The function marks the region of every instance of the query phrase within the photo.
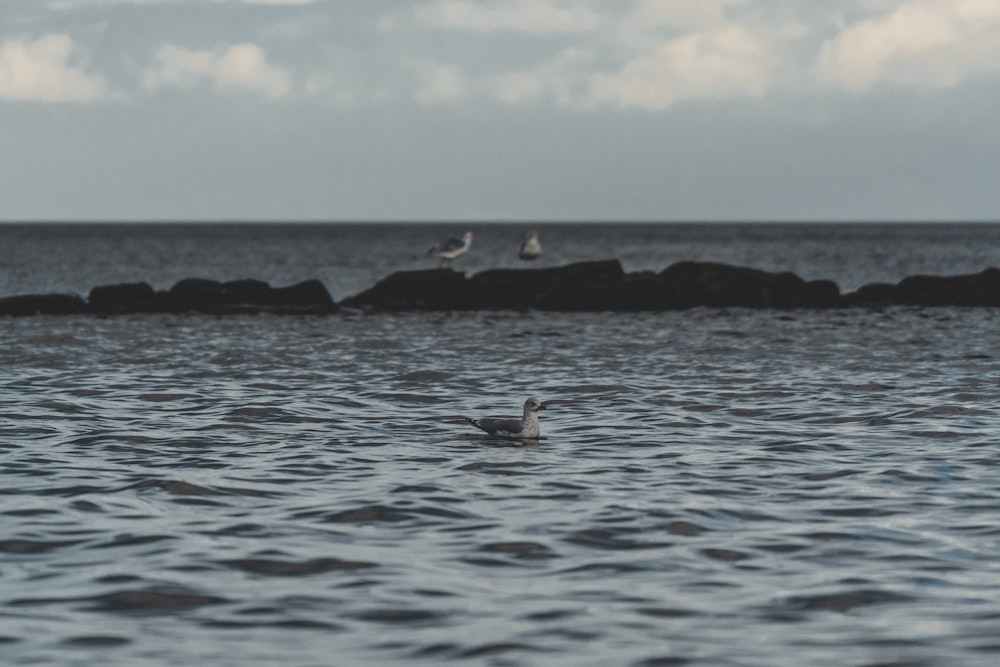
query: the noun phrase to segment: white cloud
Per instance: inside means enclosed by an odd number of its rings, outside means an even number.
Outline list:
[[[533,34],[582,33],[595,30],[601,23],[601,16],[581,2],[560,2],[553,0],[437,0],[415,10],[415,17],[418,23],[425,26],[485,32],[509,31]]]
[[[466,84],[465,76],[457,66],[444,64],[423,62],[412,65],[420,77],[420,82],[416,92],[416,98],[423,105],[430,106],[456,103],[465,96]]]
[[[720,98],[761,95],[768,89],[770,82],[770,54],[766,43],[746,29],[738,26],[728,26],[717,29],[693,33],[665,42],[634,57],[616,72],[595,74],[591,80],[588,103],[594,106],[610,105],[615,107],[661,110],[683,100],[709,97]]]
[[[636,0],[613,4],[582,0],[434,0],[414,10],[415,26],[482,32],[505,31],[539,35],[561,33],[570,44],[560,43],[559,50],[536,65],[508,71],[467,66],[462,94],[448,96],[449,101],[484,92],[510,107],[550,102],[560,107],[592,110],[606,107],[663,110],[684,99],[760,96],[772,87],[781,68],[777,47],[791,35],[784,15],[778,27],[763,20],[754,0]],[[399,14],[385,18],[382,28],[400,28]]]
[[[411,11],[412,27],[487,33],[505,31],[538,36],[560,34],[571,44],[562,43],[559,50],[536,65],[506,71],[468,65],[460,82],[454,72],[437,72],[432,87],[426,74],[417,99],[453,102],[484,91],[506,105],[515,106],[548,102],[564,108],[591,109],[602,107],[665,109],[681,100],[708,97],[759,96],[768,89],[778,68],[771,42],[785,38],[781,29],[734,21],[734,9],[750,9],[755,0],[632,0],[612,5],[588,0],[433,0]],[[381,27],[386,30],[399,29],[407,25],[401,13],[383,17]]]
[[[855,91],[864,91],[880,83],[927,88],[944,88],[953,86],[974,75],[990,71],[1000,71],[1000,0],[909,0],[899,4],[889,13],[850,24],[821,47],[815,65],[818,78],[827,84]]]
[[[283,97],[292,91],[291,76],[287,70],[267,64],[264,50],[253,44],[243,43],[234,45],[223,51],[190,50],[171,44],[166,44],[159,48],[155,55],[156,65],[143,72],[143,83],[148,90],[156,90],[166,87],[189,87],[208,81],[221,91],[241,90],[258,93],[273,98]]]
[[[494,77],[491,83],[492,92],[502,102],[511,106],[535,103],[547,99],[552,99],[560,106],[570,107],[578,105],[581,98],[581,91],[589,75],[588,69],[594,59],[591,52],[575,48],[568,48],[550,61],[534,69],[504,73]]]
[[[109,96],[108,86],[102,77],[89,74],[82,68],[71,63],[70,59],[75,49],[73,41],[68,35],[53,34],[41,38],[33,42],[13,41],[0,45],[0,98],[29,101],[68,102],[92,102]]]

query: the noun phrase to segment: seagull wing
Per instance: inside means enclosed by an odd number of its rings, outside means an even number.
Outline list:
[[[515,436],[521,433],[524,427],[519,419],[505,418],[481,418],[479,419],[468,419],[469,423],[491,435],[510,436]]]
[[[463,240],[459,238],[450,238],[443,242],[442,242],[439,248],[442,251],[453,251],[462,248],[465,244]]]

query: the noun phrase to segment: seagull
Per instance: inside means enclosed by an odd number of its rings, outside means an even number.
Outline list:
[[[534,397],[526,399],[523,408],[523,415],[520,419],[514,418],[465,418],[467,422],[491,435],[514,438],[531,439],[538,439],[540,435],[538,412],[547,406]]]
[[[441,267],[449,266],[452,260],[465,253],[471,246],[473,236],[472,232],[466,231],[461,238],[450,238],[442,242],[435,245],[428,251],[428,255],[433,255],[441,259]]]
[[[538,257],[541,253],[541,246],[538,239],[538,235],[536,231],[531,231],[527,233],[524,242],[520,245],[519,256],[521,260],[532,260]]]

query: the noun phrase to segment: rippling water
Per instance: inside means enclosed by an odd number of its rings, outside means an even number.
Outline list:
[[[485,665],[995,665],[1000,658],[1000,342],[996,309],[898,309],[782,312],[704,309],[666,314],[571,314],[341,315],[324,318],[157,316],[98,319],[37,317],[0,320],[0,653],[3,664],[214,665],[480,664]],[[528,394],[557,403],[542,414],[543,439],[535,445],[492,439],[462,424],[458,415],[515,414]]]

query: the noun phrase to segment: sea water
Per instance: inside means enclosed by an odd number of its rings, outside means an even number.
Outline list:
[[[1000,653],[1000,310],[895,308],[813,311],[706,309],[660,313],[342,313],[325,317],[158,315],[0,318],[0,663],[16,665],[331,665],[434,664],[529,665],[994,665]],[[100,283],[145,280],[161,290],[182,277],[259,278],[279,285],[319,276],[338,300],[396,269],[433,265],[423,247],[460,226],[1,226],[3,292],[85,291]],[[547,263],[619,256],[627,270],[652,270],[684,258],[723,261],[837,280],[843,289],[915,273],[973,272],[1000,262],[992,226],[539,226]],[[464,423],[462,416],[516,416],[529,395],[553,404],[541,414],[543,438],[529,444],[491,438]],[[521,225],[474,226],[474,248],[455,268],[515,266]]]

